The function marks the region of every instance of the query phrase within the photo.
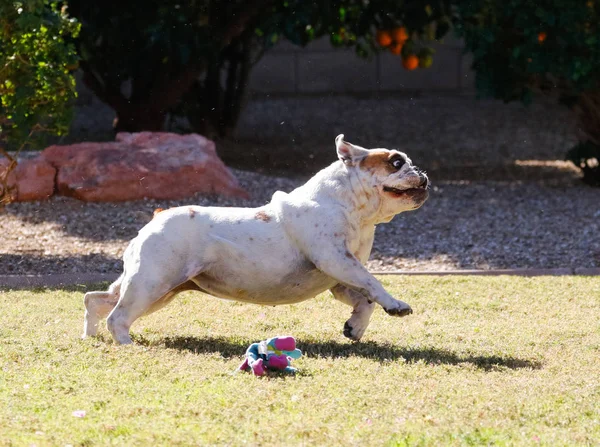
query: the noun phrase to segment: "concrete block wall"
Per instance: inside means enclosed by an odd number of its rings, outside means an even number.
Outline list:
[[[303,94],[334,93],[365,93],[411,91],[421,91],[444,92],[461,94],[474,92],[474,76],[470,69],[470,56],[463,54],[462,41],[452,38],[433,46],[436,51],[433,64],[429,69],[405,70],[402,66],[400,57],[384,51],[367,60],[357,57],[353,50],[334,48],[326,37],[301,48],[286,42],[282,42],[265,54],[253,69],[250,81],[251,90],[258,93]]]

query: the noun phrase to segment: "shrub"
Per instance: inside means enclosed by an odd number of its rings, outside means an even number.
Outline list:
[[[0,205],[11,197],[7,187],[7,179],[10,172],[16,165],[16,159],[8,154],[7,149],[20,150],[28,144],[35,145],[46,132],[60,135],[66,133],[70,120],[70,106],[76,95],[74,78],[71,73],[76,66],[77,56],[70,39],[77,36],[79,26],[76,21],[68,16],[66,8],[56,1],[42,0],[0,1],[0,151],[9,161],[8,168],[0,172]]]
[[[79,26],[77,22],[68,16],[66,7],[61,8],[59,2],[44,0],[24,0],[16,2],[0,2],[0,126],[1,137],[6,144],[14,143],[11,147],[17,147],[23,144],[32,131],[46,131],[61,135],[67,131],[70,117],[70,105],[76,96],[75,83],[72,71],[76,66],[78,58],[70,39],[77,36]]]

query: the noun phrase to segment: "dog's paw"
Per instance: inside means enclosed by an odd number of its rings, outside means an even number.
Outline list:
[[[360,341],[365,332],[366,327],[356,327],[351,324],[349,320],[345,322],[343,332],[344,336],[354,341]]]
[[[398,302],[397,306],[392,308],[384,309],[386,313],[392,316],[404,317],[405,316],[412,314],[413,312],[412,308],[407,304],[403,302]]]
[[[343,332],[344,336],[352,340],[359,341],[353,333],[353,327],[349,324],[348,320],[346,323],[345,321]]]

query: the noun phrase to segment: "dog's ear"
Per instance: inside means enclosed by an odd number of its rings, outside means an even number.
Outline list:
[[[336,148],[339,159],[348,165],[352,165],[358,162],[367,156],[369,152],[368,150],[358,146],[356,146],[348,142],[344,141],[344,135],[340,133],[335,140]]]

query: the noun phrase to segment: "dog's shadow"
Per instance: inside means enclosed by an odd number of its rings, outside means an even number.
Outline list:
[[[542,369],[542,363],[537,361],[517,358],[511,356],[487,355],[464,355],[447,350],[430,347],[415,347],[397,346],[370,341],[354,343],[344,343],[333,341],[307,341],[297,344],[307,358],[342,358],[357,356],[375,360],[382,362],[400,360],[410,363],[424,362],[433,365],[445,364],[450,365],[468,364],[486,371],[502,368],[515,369]],[[209,353],[218,353],[225,358],[241,357],[248,346],[257,340],[232,340],[220,337],[166,337],[151,344],[184,351],[190,351],[198,354]],[[144,340],[135,340],[143,344]]]

